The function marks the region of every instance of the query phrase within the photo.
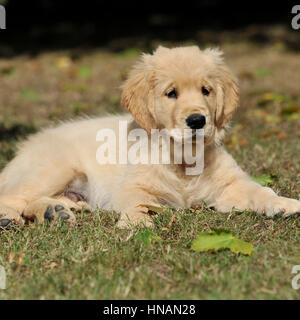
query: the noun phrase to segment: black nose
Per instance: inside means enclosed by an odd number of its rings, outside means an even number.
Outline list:
[[[206,117],[200,114],[194,113],[196,114],[192,114],[187,117],[186,120],[187,125],[192,129],[201,129],[205,126],[206,122]]]

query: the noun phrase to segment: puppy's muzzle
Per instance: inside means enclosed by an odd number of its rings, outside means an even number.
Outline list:
[[[189,128],[194,129],[201,129],[205,126],[206,122],[206,117],[200,114],[196,113],[188,116],[185,120]]]

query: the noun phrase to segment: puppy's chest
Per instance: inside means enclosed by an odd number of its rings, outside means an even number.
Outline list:
[[[198,204],[203,200],[207,199],[207,191],[205,187],[204,179],[201,176],[196,178],[192,178],[173,181],[168,180],[164,181],[165,186],[162,187],[160,191],[162,194],[162,202],[166,202],[163,204],[168,204],[175,207],[189,207]]]

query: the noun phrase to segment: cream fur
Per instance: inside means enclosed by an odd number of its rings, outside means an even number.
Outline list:
[[[19,223],[36,218],[40,222],[44,222],[44,212],[50,205],[54,211],[56,203],[64,206],[71,218],[69,222],[74,222],[75,218],[70,208],[90,207],[117,211],[122,214],[117,226],[122,227],[142,222],[150,226],[152,221],[142,204],[163,205],[167,204],[177,208],[197,205],[203,200],[223,213],[233,208],[253,210],[271,217],[282,212],[285,216],[300,212],[300,201],[278,196],[269,188],[265,188],[254,182],[241,170],[233,159],[221,145],[226,126],[238,104],[238,93],[236,80],[224,63],[221,52],[213,49],[201,51],[196,46],[170,49],[159,47],[153,55],[145,54],[134,68],[123,87],[122,103],[132,114],[82,120],[66,123],[54,128],[50,128],[30,137],[21,147],[15,158],[9,163],[0,175],[0,220],[9,219]],[[182,129],[187,128],[185,118],[191,113],[200,113],[206,116],[205,135],[205,168],[202,174],[195,176],[185,176],[185,165],[99,165],[96,159],[96,152],[99,144],[96,140],[96,132],[102,128],[110,128],[118,132],[118,120],[130,120],[135,127],[141,126],[149,132],[153,128]],[[68,190],[77,191],[84,195],[85,201],[77,201],[66,196]],[[166,96],[166,92],[175,87],[178,92],[178,99],[171,99]],[[204,96],[201,91],[202,85],[210,90],[209,96]]]

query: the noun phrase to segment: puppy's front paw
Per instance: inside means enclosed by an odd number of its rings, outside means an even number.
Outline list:
[[[25,209],[23,215],[25,219],[30,221],[35,220],[39,223],[51,223],[57,220],[66,221],[71,224],[75,223],[76,218],[70,209],[62,202],[58,201],[55,199],[40,199],[29,204]]]
[[[20,224],[18,225],[23,225],[24,223],[24,221],[21,216],[17,211],[13,209],[0,204],[0,229],[5,228],[9,226],[13,223]]]
[[[265,210],[266,215],[269,217],[273,217],[277,215],[282,215],[285,217],[292,216],[290,215],[300,214],[300,201],[297,200],[284,197],[276,197],[269,205]]]

